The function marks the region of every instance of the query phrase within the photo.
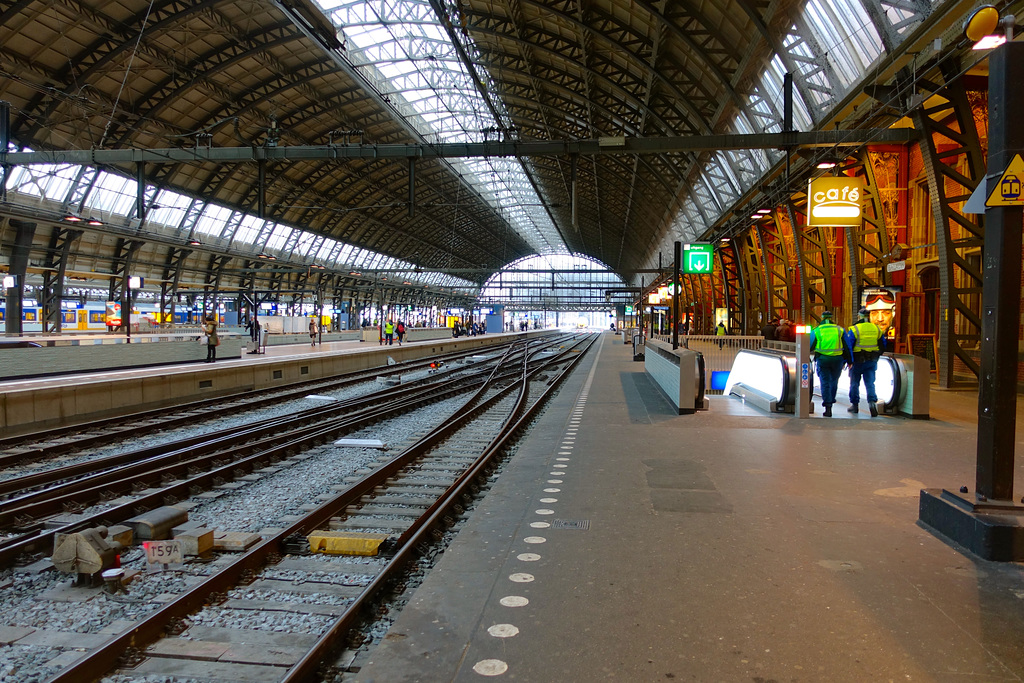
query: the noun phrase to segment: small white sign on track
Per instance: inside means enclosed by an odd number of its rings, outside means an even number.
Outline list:
[[[148,564],[183,564],[182,544],[180,540],[155,540],[144,542],[143,545],[147,559]]]

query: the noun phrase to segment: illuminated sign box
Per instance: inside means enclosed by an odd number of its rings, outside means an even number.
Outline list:
[[[862,220],[862,212],[863,182],[861,178],[842,176],[834,177],[826,176],[810,180],[808,191],[807,227],[840,226],[844,227],[859,226]]]
[[[696,243],[683,245],[683,255],[682,272],[686,274],[711,274],[713,266],[713,248],[712,244]]]

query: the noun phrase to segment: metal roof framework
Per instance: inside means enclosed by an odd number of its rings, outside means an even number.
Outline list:
[[[716,0],[704,3],[607,0],[384,0],[340,2],[229,0],[21,0],[0,13],[0,97],[13,105],[12,150],[216,149],[236,146],[376,145],[619,139],[782,131],[782,74],[792,73],[795,86],[794,121],[798,130],[822,130],[849,102],[862,80],[922,25],[955,7],[953,0]],[[724,150],[635,155],[552,155],[461,160],[427,156],[410,161],[376,157],[252,161],[248,163],[113,163],[100,170],[67,164],[11,175],[11,198],[65,210],[99,208],[130,230],[151,222],[167,240],[204,236],[191,268],[202,270],[207,251],[243,247],[242,253],[271,251],[297,264],[316,262],[338,269],[408,267],[408,272],[480,268],[480,278],[443,281],[450,286],[480,284],[503,266],[533,254],[571,253],[595,259],[622,273],[651,267],[675,239],[693,240],[722,222],[784,155],[778,150]],[[146,186],[147,206],[140,217],[127,188],[137,172]],[[109,252],[111,239],[81,242]]]

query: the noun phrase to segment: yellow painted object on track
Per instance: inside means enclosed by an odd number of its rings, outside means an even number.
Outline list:
[[[321,553],[337,555],[347,555],[376,556],[380,545],[390,537],[386,534],[379,534],[324,530],[314,532],[307,537],[310,544],[310,551],[314,553]]]

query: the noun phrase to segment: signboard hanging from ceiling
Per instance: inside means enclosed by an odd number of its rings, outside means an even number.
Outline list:
[[[687,274],[711,274],[713,265],[713,245],[705,243],[683,244],[682,263],[681,272]]]
[[[856,177],[839,176],[837,177],[825,176],[809,180],[808,196],[807,227],[860,226],[862,219],[863,179]]]

